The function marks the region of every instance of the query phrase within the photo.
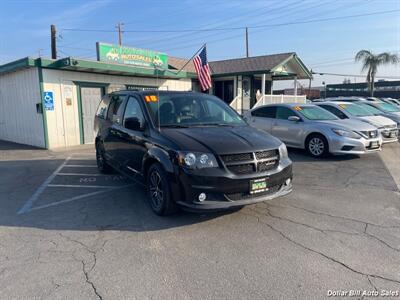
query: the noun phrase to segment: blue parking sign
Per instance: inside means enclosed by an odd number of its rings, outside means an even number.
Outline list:
[[[44,106],[46,111],[54,111],[54,101],[53,92],[51,91],[45,91],[43,96],[44,98]]]

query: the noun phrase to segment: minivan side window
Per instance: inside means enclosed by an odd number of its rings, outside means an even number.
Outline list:
[[[267,107],[262,107],[255,110],[251,112],[251,115],[257,117],[271,118],[275,118],[276,111],[276,107],[274,106],[269,106]]]
[[[122,109],[123,107],[121,104],[123,103],[124,97],[121,95],[114,95],[111,100],[108,111],[107,115],[107,119],[113,122],[114,123],[120,124],[121,122]]]
[[[144,124],[144,120],[145,121],[143,112],[138,99],[137,99],[133,97],[129,97],[126,107],[124,115],[124,121],[128,118],[137,118],[141,125],[141,128]]]
[[[348,117],[341,111],[335,107],[334,107],[330,105],[318,105],[321,107],[332,113],[341,119],[347,119]]]
[[[292,116],[296,116],[296,113],[294,112],[290,109],[286,107],[278,106],[277,109],[276,113],[276,117],[277,119],[288,120],[289,117]]]

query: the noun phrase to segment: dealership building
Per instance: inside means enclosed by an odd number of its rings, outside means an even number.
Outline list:
[[[162,53],[134,48],[121,47],[105,44],[97,45],[98,61],[69,57],[58,59],[33,58],[27,57],[0,66],[0,139],[50,149],[68,147],[83,144],[90,144],[94,142],[93,119],[101,96],[114,91],[126,89],[136,90],[155,89],[175,91],[199,91],[199,85],[193,63],[181,58],[171,57]],[[215,61],[209,63],[211,69],[213,85],[209,92],[219,97],[238,111],[241,112],[261,103],[267,103],[281,101],[300,102],[305,101],[305,95],[297,95],[296,82],[300,79],[311,79],[311,73],[294,52],[279,54]],[[273,95],[273,82],[278,80],[292,80],[295,86],[294,95]]]

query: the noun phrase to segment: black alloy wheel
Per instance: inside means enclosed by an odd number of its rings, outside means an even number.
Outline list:
[[[167,179],[167,174],[164,169],[160,164],[156,163],[149,168],[147,179],[147,184],[149,196],[149,202],[152,209],[157,215],[168,215],[177,211],[177,207],[171,196],[171,190],[170,185]]]

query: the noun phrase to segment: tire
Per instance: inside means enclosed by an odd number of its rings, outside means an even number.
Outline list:
[[[308,153],[312,156],[317,158],[326,157],[329,153],[329,145],[327,139],[321,134],[312,134],[307,138],[306,145],[306,149]]]
[[[111,166],[107,163],[105,158],[104,155],[104,148],[101,142],[99,140],[96,144],[96,161],[98,169],[101,173],[106,174],[112,173],[113,170]]]
[[[167,174],[163,167],[159,163],[155,163],[151,165],[147,173],[147,182],[148,198],[150,206],[154,213],[158,215],[163,216],[169,215],[175,213],[178,209],[176,204],[172,198],[170,183],[167,179]]]

